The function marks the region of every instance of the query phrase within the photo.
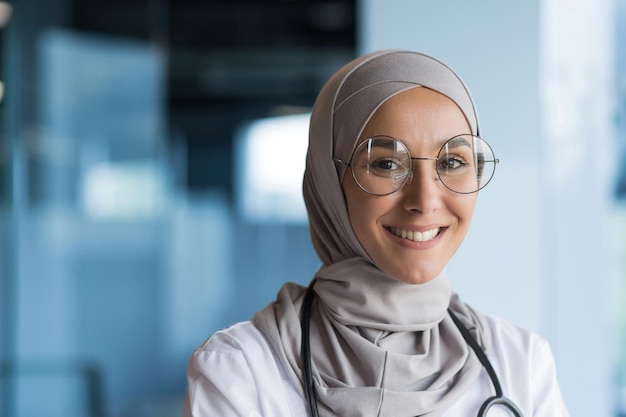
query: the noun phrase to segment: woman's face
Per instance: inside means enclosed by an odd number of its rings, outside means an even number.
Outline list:
[[[439,274],[460,245],[468,230],[478,194],[460,194],[450,191],[439,181],[435,168],[435,161],[413,160],[413,181],[388,196],[377,196],[366,193],[356,183],[349,168],[343,178],[343,188],[352,227],[359,241],[376,265],[385,272],[399,281],[416,284],[428,282]],[[419,87],[402,92],[386,101],[374,114],[365,128],[359,143],[373,136],[390,136],[403,142],[412,157],[422,157],[435,158],[444,141],[460,134],[472,133],[463,114],[453,101],[443,95],[423,87]]]

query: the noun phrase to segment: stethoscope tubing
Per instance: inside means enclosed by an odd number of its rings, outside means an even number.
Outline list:
[[[504,395],[500,382],[492,365],[486,355],[476,340],[469,331],[461,322],[452,310],[448,309],[449,314],[465,340],[476,355],[488,374],[495,391],[495,395],[488,398],[480,407],[477,417],[487,417],[487,413],[492,407],[497,405],[502,406],[510,410],[514,417],[523,417],[523,413],[519,409],[516,404]],[[310,349],[310,324],[312,303],[315,293],[313,290],[314,280],[308,288],[304,298],[301,315],[301,357],[304,376],[304,389],[310,417],[319,417],[319,413],[317,405],[317,401],[312,373],[312,361]]]
[[[486,354],[478,344],[476,340],[465,326],[461,322],[452,310],[448,307],[448,312],[457,327],[465,340],[477,356],[479,360],[488,374],[495,391],[495,395],[489,398],[484,402],[479,410],[477,417],[486,417],[489,409],[495,405],[501,405],[508,409],[512,412],[514,417],[523,417],[523,413],[519,409],[516,404],[504,395],[499,379],[493,367]]]
[[[302,308],[301,327],[301,354],[304,377],[305,395],[309,410],[309,415],[312,417],[319,417],[312,373],[312,363],[310,349],[310,318],[312,302],[315,294],[312,288],[313,284],[312,282],[306,293]]]

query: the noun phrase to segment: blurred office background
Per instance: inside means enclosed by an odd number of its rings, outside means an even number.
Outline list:
[[[216,329],[247,318],[271,301],[284,281],[307,283],[319,265],[311,245],[299,190],[306,142],[307,115],[319,89],[331,74],[354,56],[379,48],[406,47],[434,54],[460,72],[476,98],[484,135],[501,159],[494,181],[481,194],[472,231],[449,268],[456,291],[480,310],[501,316],[541,334],[551,342],[571,416],[626,416],[626,71],[626,0],[423,1],[335,0],[20,0],[0,5],[0,417],[167,417],[180,415],[185,387],[185,364],[192,350]]]

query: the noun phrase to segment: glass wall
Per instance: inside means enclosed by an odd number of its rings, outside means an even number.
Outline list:
[[[235,321],[246,319],[272,300],[283,281],[308,282],[320,264],[311,246],[306,221],[291,213],[257,216],[249,202],[244,211],[243,195],[259,190],[239,178],[244,159],[275,157],[240,144],[249,143],[252,128],[269,120],[283,124],[295,115],[307,114],[322,83],[344,62],[354,56],[354,2],[347,1],[311,3],[306,6],[279,1],[157,1],[57,0],[46,2],[23,0],[13,5],[13,17],[2,33],[3,73],[7,94],[1,103],[0,192],[0,354],[0,413],[1,417],[144,416],[179,416],[182,409],[186,363],[191,351],[212,332]],[[293,158],[297,167],[302,157],[300,144],[280,158]],[[298,133],[294,143],[307,140]]]
[[[611,287],[613,295],[610,299],[611,303],[611,313],[616,319],[614,330],[616,347],[612,357],[615,364],[615,409],[618,416],[626,416],[626,310],[625,306],[626,284],[626,48],[626,0],[616,0],[616,9],[615,53],[616,59],[616,138],[615,157],[618,162],[615,172],[614,193],[614,202],[611,220],[612,231],[611,236],[611,254],[612,264]]]

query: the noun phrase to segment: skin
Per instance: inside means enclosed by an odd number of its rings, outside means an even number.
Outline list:
[[[394,193],[384,196],[377,196],[366,193],[356,183],[348,169],[342,183],[351,224],[359,241],[375,264],[382,270],[397,280],[410,284],[421,284],[430,281],[440,273],[461,244],[468,232],[478,194],[458,194],[447,189],[438,179],[433,161],[413,161],[413,180]],[[443,95],[423,87],[406,90],[387,100],[375,113],[365,127],[359,143],[372,136],[381,135],[391,136],[403,142],[413,157],[436,157],[443,142],[455,135],[472,132],[462,112],[453,101]],[[441,232],[433,239],[423,242],[416,242],[398,237],[390,231],[390,227],[423,232],[439,227]]]

